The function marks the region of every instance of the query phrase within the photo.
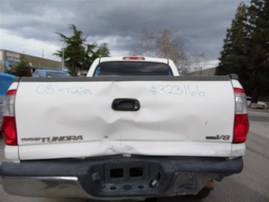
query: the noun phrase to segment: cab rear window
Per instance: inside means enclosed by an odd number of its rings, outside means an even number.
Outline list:
[[[106,76],[172,76],[172,72],[170,67],[166,64],[162,63],[144,62],[130,62],[117,61],[113,62],[104,62],[99,64],[96,68],[94,74],[95,77]]]

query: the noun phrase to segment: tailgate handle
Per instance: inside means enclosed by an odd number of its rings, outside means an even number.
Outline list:
[[[140,104],[138,100],[137,99],[121,98],[117,98],[119,99],[114,99],[114,101],[112,103],[112,109],[119,111],[138,111],[140,108]]]

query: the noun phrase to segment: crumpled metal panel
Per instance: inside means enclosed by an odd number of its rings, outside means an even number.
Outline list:
[[[233,131],[234,111],[234,99],[233,90],[230,81],[126,81],[122,82],[102,81],[94,82],[21,82],[18,89],[16,99],[16,115],[19,149],[19,155],[21,159],[40,159],[99,156],[119,154],[129,155],[134,154],[146,155],[179,156],[220,156],[229,157],[231,153],[231,144]],[[131,98],[139,101],[141,108],[137,111],[116,111],[111,108],[113,100],[118,98]]]

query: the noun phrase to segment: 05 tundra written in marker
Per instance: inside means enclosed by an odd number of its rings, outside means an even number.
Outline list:
[[[23,78],[15,80],[8,91],[4,106],[4,118],[2,131],[5,141],[5,151],[6,161],[1,166],[2,185],[6,192],[17,195],[47,197],[71,197],[90,198],[103,200],[140,199],[178,195],[193,195],[197,197],[206,197],[209,193],[214,180],[220,180],[229,175],[240,172],[243,166],[242,157],[245,151],[245,143],[249,125],[244,91],[234,76],[194,77],[180,76],[173,62],[167,59],[139,57],[109,58],[96,59],[89,70],[87,78]]]

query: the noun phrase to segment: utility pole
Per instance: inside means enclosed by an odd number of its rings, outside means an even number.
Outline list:
[[[62,48],[62,71],[64,68],[64,48]]]

